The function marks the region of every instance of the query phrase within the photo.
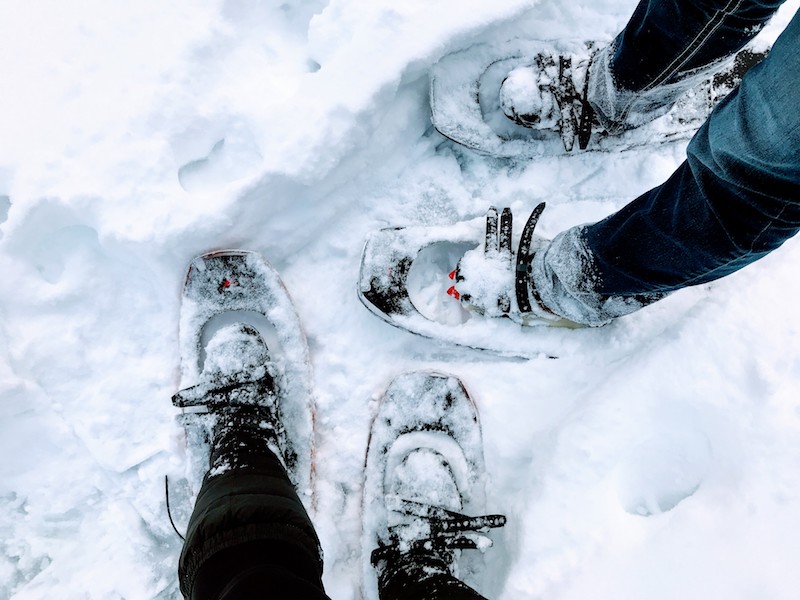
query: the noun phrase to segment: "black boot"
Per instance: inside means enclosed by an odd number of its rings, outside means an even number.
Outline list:
[[[204,407],[213,420],[209,465],[190,520],[179,566],[181,590],[186,598],[216,598],[223,592],[245,595],[268,586],[277,593],[299,598],[325,598],[321,580],[322,569],[321,548],[312,524],[287,474],[285,448],[285,433],[280,414],[281,393],[266,345],[256,329],[249,325],[238,323],[219,330],[208,344],[201,383],[176,394],[172,401],[182,408]]]

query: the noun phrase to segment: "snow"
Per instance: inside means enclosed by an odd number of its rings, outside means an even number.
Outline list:
[[[797,240],[728,279],[682,292],[586,336],[564,332],[562,359],[518,360],[441,344],[392,328],[366,311],[356,296],[360,251],[369,232],[389,225],[446,225],[481,216],[490,204],[524,214],[544,199],[549,205],[536,231],[549,239],[568,226],[601,218],[667,177],[683,158],[681,144],[623,154],[594,154],[504,163],[456,151],[429,127],[428,70],[445,53],[522,34],[533,39],[609,39],[624,25],[635,1],[572,2],[523,0],[406,2],[352,0],[260,2],[237,0],[116,3],[35,1],[0,5],[0,270],[4,284],[0,310],[0,566],[0,598],[177,598],[176,564],[181,545],[167,519],[163,481],[170,475],[174,517],[183,529],[191,506],[178,506],[186,457],[171,398],[179,383],[179,301],[189,260],[207,250],[239,247],[261,252],[279,272],[308,334],[316,407],[316,504],[310,509],[325,551],[325,586],[332,599],[357,598],[367,548],[361,548],[361,486],[368,429],[379,396],[398,372],[432,368],[459,376],[481,412],[488,477],[487,510],[508,515],[509,525],[492,533],[486,596],[502,598],[796,598],[800,580],[794,559],[800,528],[800,381]],[[790,0],[763,35],[774,39],[799,5]]]
[[[544,93],[554,83],[554,79],[545,69],[539,70],[529,67],[517,67],[508,73],[500,88],[500,103],[505,114],[511,117],[518,115],[542,115],[547,117],[540,122],[543,127],[553,128],[557,125],[556,108],[552,94]]]
[[[499,299],[503,298],[510,305],[514,287],[514,269],[517,265],[512,265],[512,257],[510,252],[485,251],[485,247],[479,247],[464,254],[462,259],[459,263],[459,275],[464,278],[464,282],[458,282],[459,292],[464,295],[464,301],[484,312],[485,316],[498,317],[502,315]]]
[[[251,381],[259,379],[265,376],[267,371],[265,364],[268,358],[265,345],[258,334],[257,330],[246,324],[235,324],[220,328],[211,339],[205,349],[208,357],[204,366],[204,374],[208,374],[211,381],[216,377],[220,380]],[[236,374],[247,373],[247,379],[235,379]]]

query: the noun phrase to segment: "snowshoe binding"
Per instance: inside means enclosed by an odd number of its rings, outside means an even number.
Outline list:
[[[363,547],[368,553],[365,563],[365,597],[378,597],[377,587],[406,586],[435,576],[452,576],[475,587],[481,587],[482,553],[461,556],[463,550],[484,550],[493,544],[486,531],[503,526],[507,520],[501,515],[471,516],[483,514],[485,505],[485,482],[481,432],[476,408],[462,384],[455,377],[433,372],[414,372],[399,376],[390,385],[381,401],[371,429],[365,469]]]
[[[485,240],[482,246],[465,253],[449,276],[455,283],[447,293],[460,301],[466,309],[487,317],[507,317],[523,325],[539,324],[543,321],[558,321],[559,317],[544,307],[535,288],[530,283],[529,277],[531,261],[536,250],[547,245],[547,240],[534,236],[534,230],[546,204],[541,203],[534,210],[526,223],[516,253],[512,249],[512,212],[506,207],[499,216],[494,206],[487,211]],[[454,285],[461,287],[460,292]]]
[[[521,126],[532,129],[558,131],[566,152],[572,151],[576,140],[581,151],[588,146],[592,129],[594,112],[587,99],[588,64],[585,60],[573,70],[572,57],[538,54],[532,65],[525,65],[512,69],[500,85],[499,102],[504,115]],[[582,75],[584,79],[583,85],[579,81],[575,82]]]

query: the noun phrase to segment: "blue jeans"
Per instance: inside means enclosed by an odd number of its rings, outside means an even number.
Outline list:
[[[796,15],[763,62],[749,70],[738,88],[720,103],[689,144],[686,160],[665,183],[647,192],[616,213],[595,224],[573,228],[558,235],[547,249],[534,258],[532,281],[547,307],[561,316],[595,326],[635,310],[680,288],[713,281],[752,263],[781,245],[800,230],[800,107],[796,96],[800,77],[800,16]],[[679,79],[682,73],[740,49],[781,4],[744,0],[711,0],[704,2],[643,0],[625,30],[616,39],[611,67],[618,85],[629,85],[634,92]]]
[[[643,0],[636,8],[628,24],[615,40],[612,62],[612,70],[618,84],[626,90],[638,91],[674,81],[683,74],[713,63],[738,51],[764,26],[784,0],[761,1],[757,0]]]

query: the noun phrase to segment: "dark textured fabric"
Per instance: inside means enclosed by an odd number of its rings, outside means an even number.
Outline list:
[[[193,590],[200,572],[202,581],[234,581],[243,571],[257,566],[244,559],[256,548],[262,566],[274,570],[276,563],[274,559],[284,553],[293,557],[291,564],[282,565],[290,568],[292,575],[300,578],[322,591],[322,563],[318,540],[312,524],[278,458],[262,444],[248,441],[246,434],[239,443],[232,442],[229,436],[223,445],[225,452],[212,452],[212,470],[205,480],[198,496],[189,524],[185,544],[179,561],[179,579],[182,593],[188,598],[216,598],[214,588],[206,595],[206,590]],[[222,560],[235,555],[237,560]],[[252,579],[256,573],[247,576]]]
[[[316,573],[304,552],[284,543],[249,542],[221,551],[205,562],[198,572],[194,582],[193,600],[236,600],[269,599],[328,600]]]
[[[611,69],[619,86],[627,90],[638,91],[680,79],[682,74],[715,62],[736,52],[758,33],[785,0],[641,0],[625,28],[616,39]]]

